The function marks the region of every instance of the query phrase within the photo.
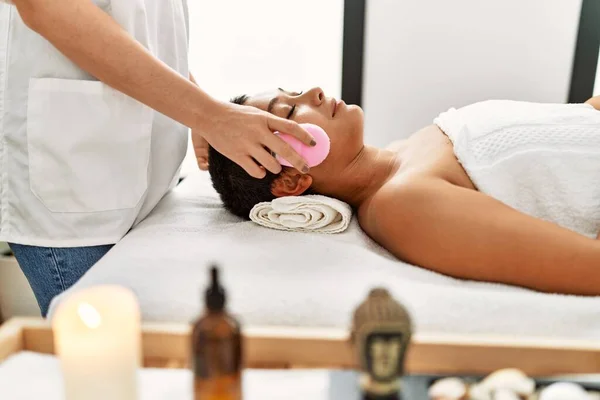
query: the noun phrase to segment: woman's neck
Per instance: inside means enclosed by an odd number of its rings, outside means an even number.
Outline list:
[[[365,146],[355,158],[336,178],[336,183],[331,188],[329,195],[337,198],[349,204],[355,208],[359,208],[361,204],[374,195],[396,172],[401,165],[396,152]]]

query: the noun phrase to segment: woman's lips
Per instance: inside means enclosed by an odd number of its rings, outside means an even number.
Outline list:
[[[340,107],[345,105],[345,102],[342,100],[337,100],[334,98],[331,99],[332,118],[335,117],[336,114],[339,109],[340,111]]]

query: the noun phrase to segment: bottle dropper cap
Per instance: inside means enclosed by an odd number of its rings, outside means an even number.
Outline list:
[[[220,285],[219,280],[219,269],[214,265],[211,269],[211,282],[210,287],[206,290],[205,297],[206,306],[209,311],[215,312],[219,312],[224,310],[226,300],[226,296],[224,288]]]

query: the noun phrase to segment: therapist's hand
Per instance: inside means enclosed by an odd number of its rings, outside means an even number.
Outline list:
[[[192,130],[192,140],[195,154],[198,166],[200,170],[207,171],[209,167],[209,145],[207,141],[199,133],[194,134]]]
[[[192,139],[194,150],[195,155],[199,169],[203,171],[207,171],[209,167],[209,144],[200,133],[196,133],[193,129],[192,131]],[[197,83],[192,73],[190,73],[189,76],[190,81],[197,85]]]
[[[201,135],[217,150],[241,166],[251,175],[258,178],[266,176],[265,168],[274,173],[281,171],[281,166],[264,148],[268,148],[284,157],[301,172],[309,172],[305,162],[284,142],[273,134],[276,129],[298,138],[309,145],[311,136],[297,124],[251,107],[217,102],[201,89],[159,60],[145,47],[137,41],[106,13],[89,0],[13,0],[20,16],[28,27],[42,36],[71,61],[82,69],[102,82],[192,129],[194,135]]]
[[[313,137],[296,122],[278,117],[254,107],[218,102],[215,112],[210,112],[199,128],[192,129],[193,141],[198,144],[199,152],[203,152],[200,134],[213,147],[222,154],[241,166],[247,173],[256,178],[264,178],[266,174],[265,168],[275,174],[281,173],[282,168],[279,162],[269,153],[268,149],[286,159],[297,169],[303,173],[309,173],[309,168],[305,160],[289,145],[273,133],[277,131],[282,132],[297,138],[305,144],[314,146],[315,142]]]

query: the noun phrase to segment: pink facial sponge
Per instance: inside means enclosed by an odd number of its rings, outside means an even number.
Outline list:
[[[275,132],[280,138],[292,146],[293,149],[302,157],[306,160],[309,167],[314,167],[322,163],[328,155],[330,150],[330,138],[322,128],[316,125],[307,123],[304,123],[299,125],[301,126],[313,136],[317,144],[313,147],[304,144],[294,137],[283,133]],[[294,167],[287,161],[278,155],[276,158],[282,166]]]

